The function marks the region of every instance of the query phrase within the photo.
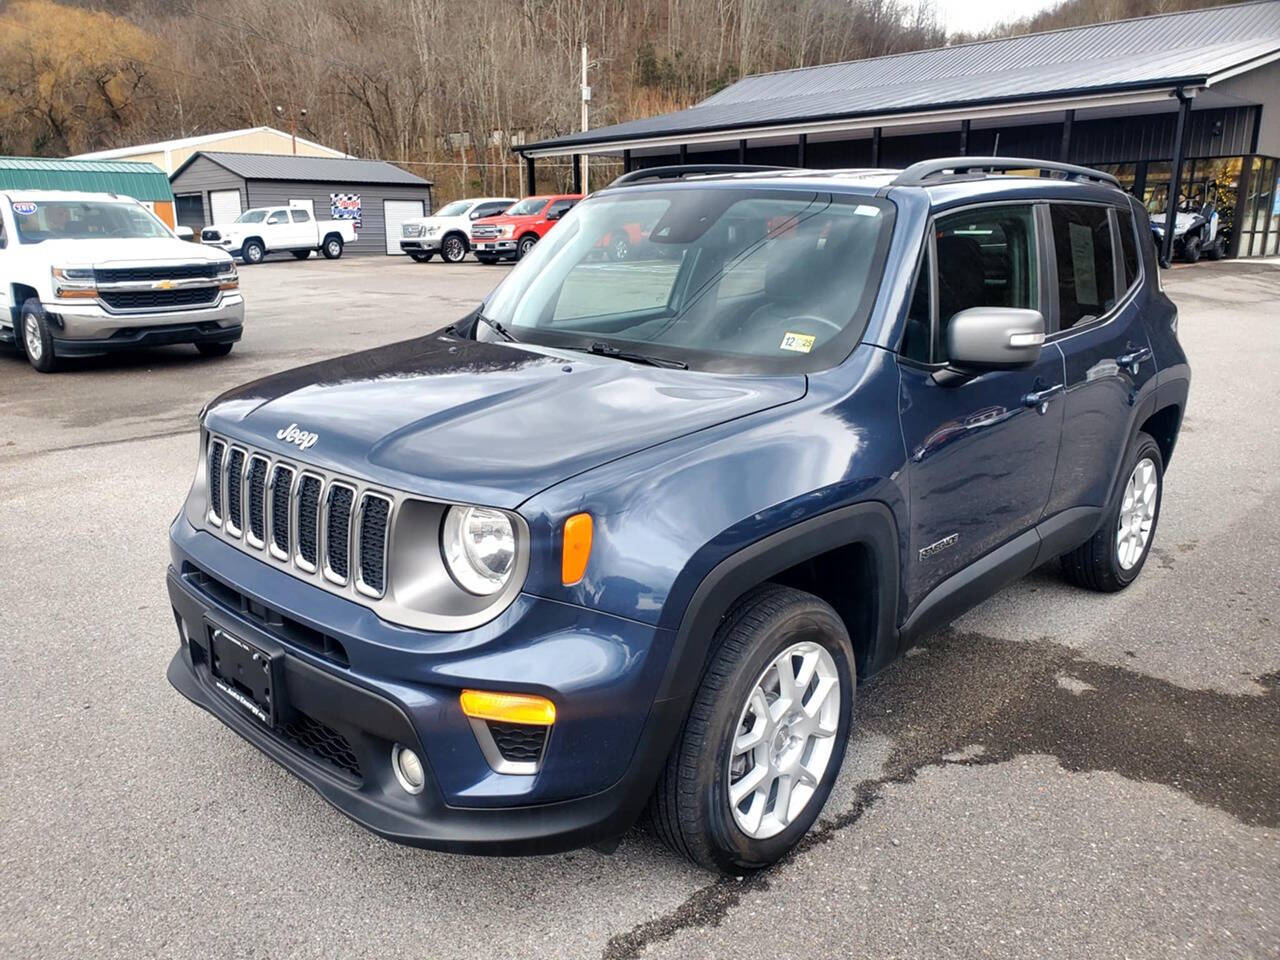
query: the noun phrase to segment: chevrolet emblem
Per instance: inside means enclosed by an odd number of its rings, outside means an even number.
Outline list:
[[[152,283],[152,290],[169,290],[173,289],[175,285],[172,280],[160,280]]]

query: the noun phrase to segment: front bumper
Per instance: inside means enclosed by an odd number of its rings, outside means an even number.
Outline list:
[[[224,292],[209,304],[162,310],[117,311],[96,300],[86,302],[46,301],[42,306],[52,321],[56,352],[96,352],[160,342],[192,342],[204,339],[225,340],[229,331],[240,331],[244,318],[244,300],[239,292]],[[191,328],[193,334],[174,340],[163,340],[165,330],[171,333],[179,328]]]
[[[440,249],[440,242],[439,238],[426,237],[402,239],[400,242],[400,248],[406,253],[434,253]]]
[[[391,626],[361,605],[317,589],[193,527],[180,515],[172,529],[168,589],[182,643],[167,672],[171,685],[307,783],[342,812],[371,831],[400,843],[461,852],[501,854],[548,853],[606,840],[627,830],[642,810],[683,716],[676,702],[653,700],[673,637],[650,626],[523,594],[492,623],[465,633],[437,634]],[[263,724],[215,688],[209,664],[209,634],[217,628],[283,657],[283,700],[317,729],[338,736],[354,761],[339,770],[290,731]],[[537,692],[556,701],[557,713],[537,775],[500,774],[491,767],[457,701],[460,688],[469,687]],[[427,787],[412,796],[398,785],[389,762],[395,742],[412,748],[426,761]]]
[[[471,246],[474,253],[486,255],[502,255],[515,254],[517,247],[517,242],[513,239],[481,240],[471,239]]]

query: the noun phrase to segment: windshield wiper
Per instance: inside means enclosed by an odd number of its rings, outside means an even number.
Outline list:
[[[477,320],[488,326],[501,336],[505,340],[509,342],[521,342],[513,335],[498,321],[484,316],[482,312],[477,311],[474,315]],[[455,323],[442,328],[444,332],[457,335],[460,331],[459,325]]]
[[[595,341],[587,348],[587,352],[630,362],[672,369],[688,369],[688,364],[679,360],[626,351],[601,341]]]

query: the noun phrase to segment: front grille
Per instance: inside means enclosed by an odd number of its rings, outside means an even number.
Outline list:
[[[358,759],[346,738],[325,724],[303,713],[299,712],[283,729],[284,736],[298,748],[357,781],[362,780],[362,774]]]
[[[491,239],[500,237],[502,233],[502,228],[498,225],[477,225],[472,227],[471,234],[473,238],[484,239]]]
[[[423,226],[419,224],[408,223],[403,225],[402,230],[402,236],[406,238],[415,238],[423,235]]]
[[[325,556],[328,574],[338,582],[345,583],[349,575],[350,536],[354,489],[340,484],[331,484],[327,496],[325,534]]]
[[[548,727],[542,726],[488,721],[488,726],[498,750],[504,759],[513,763],[537,763],[541,758],[546,739]]]
[[[218,297],[219,289],[215,286],[164,290],[144,290],[140,291],[104,290],[99,291],[99,295],[106,304],[114,309],[141,309],[171,307],[203,305],[211,303]]]
[[[226,478],[227,501],[226,508],[226,530],[234,536],[239,536],[242,531],[242,510],[243,504],[242,485],[245,451],[239,448],[232,448],[228,458]]]
[[[388,558],[395,504],[394,496],[337,477],[330,478],[262,451],[234,445],[225,438],[213,436],[208,440],[207,459],[210,528],[221,526],[228,537],[243,540],[243,547],[250,551],[265,551],[273,561],[291,567],[297,574],[315,577],[373,599],[383,598],[389,586]]]
[[[219,273],[219,264],[212,263],[187,263],[179,264],[95,269],[95,279],[97,283],[141,282],[182,279],[205,278],[214,279]]]
[[[221,239],[221,233],[216,229],[206,228],[201,231],[201,237],[202,241],[217,241]]]

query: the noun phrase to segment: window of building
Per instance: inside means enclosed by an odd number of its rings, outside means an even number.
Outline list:
[[[1116,303],[1114,255],[1107,207],[1076,204],[1052,204],[1050,211],[1058,280],[1059,310],[1059,329],[1067,330],[1105,315]]]

